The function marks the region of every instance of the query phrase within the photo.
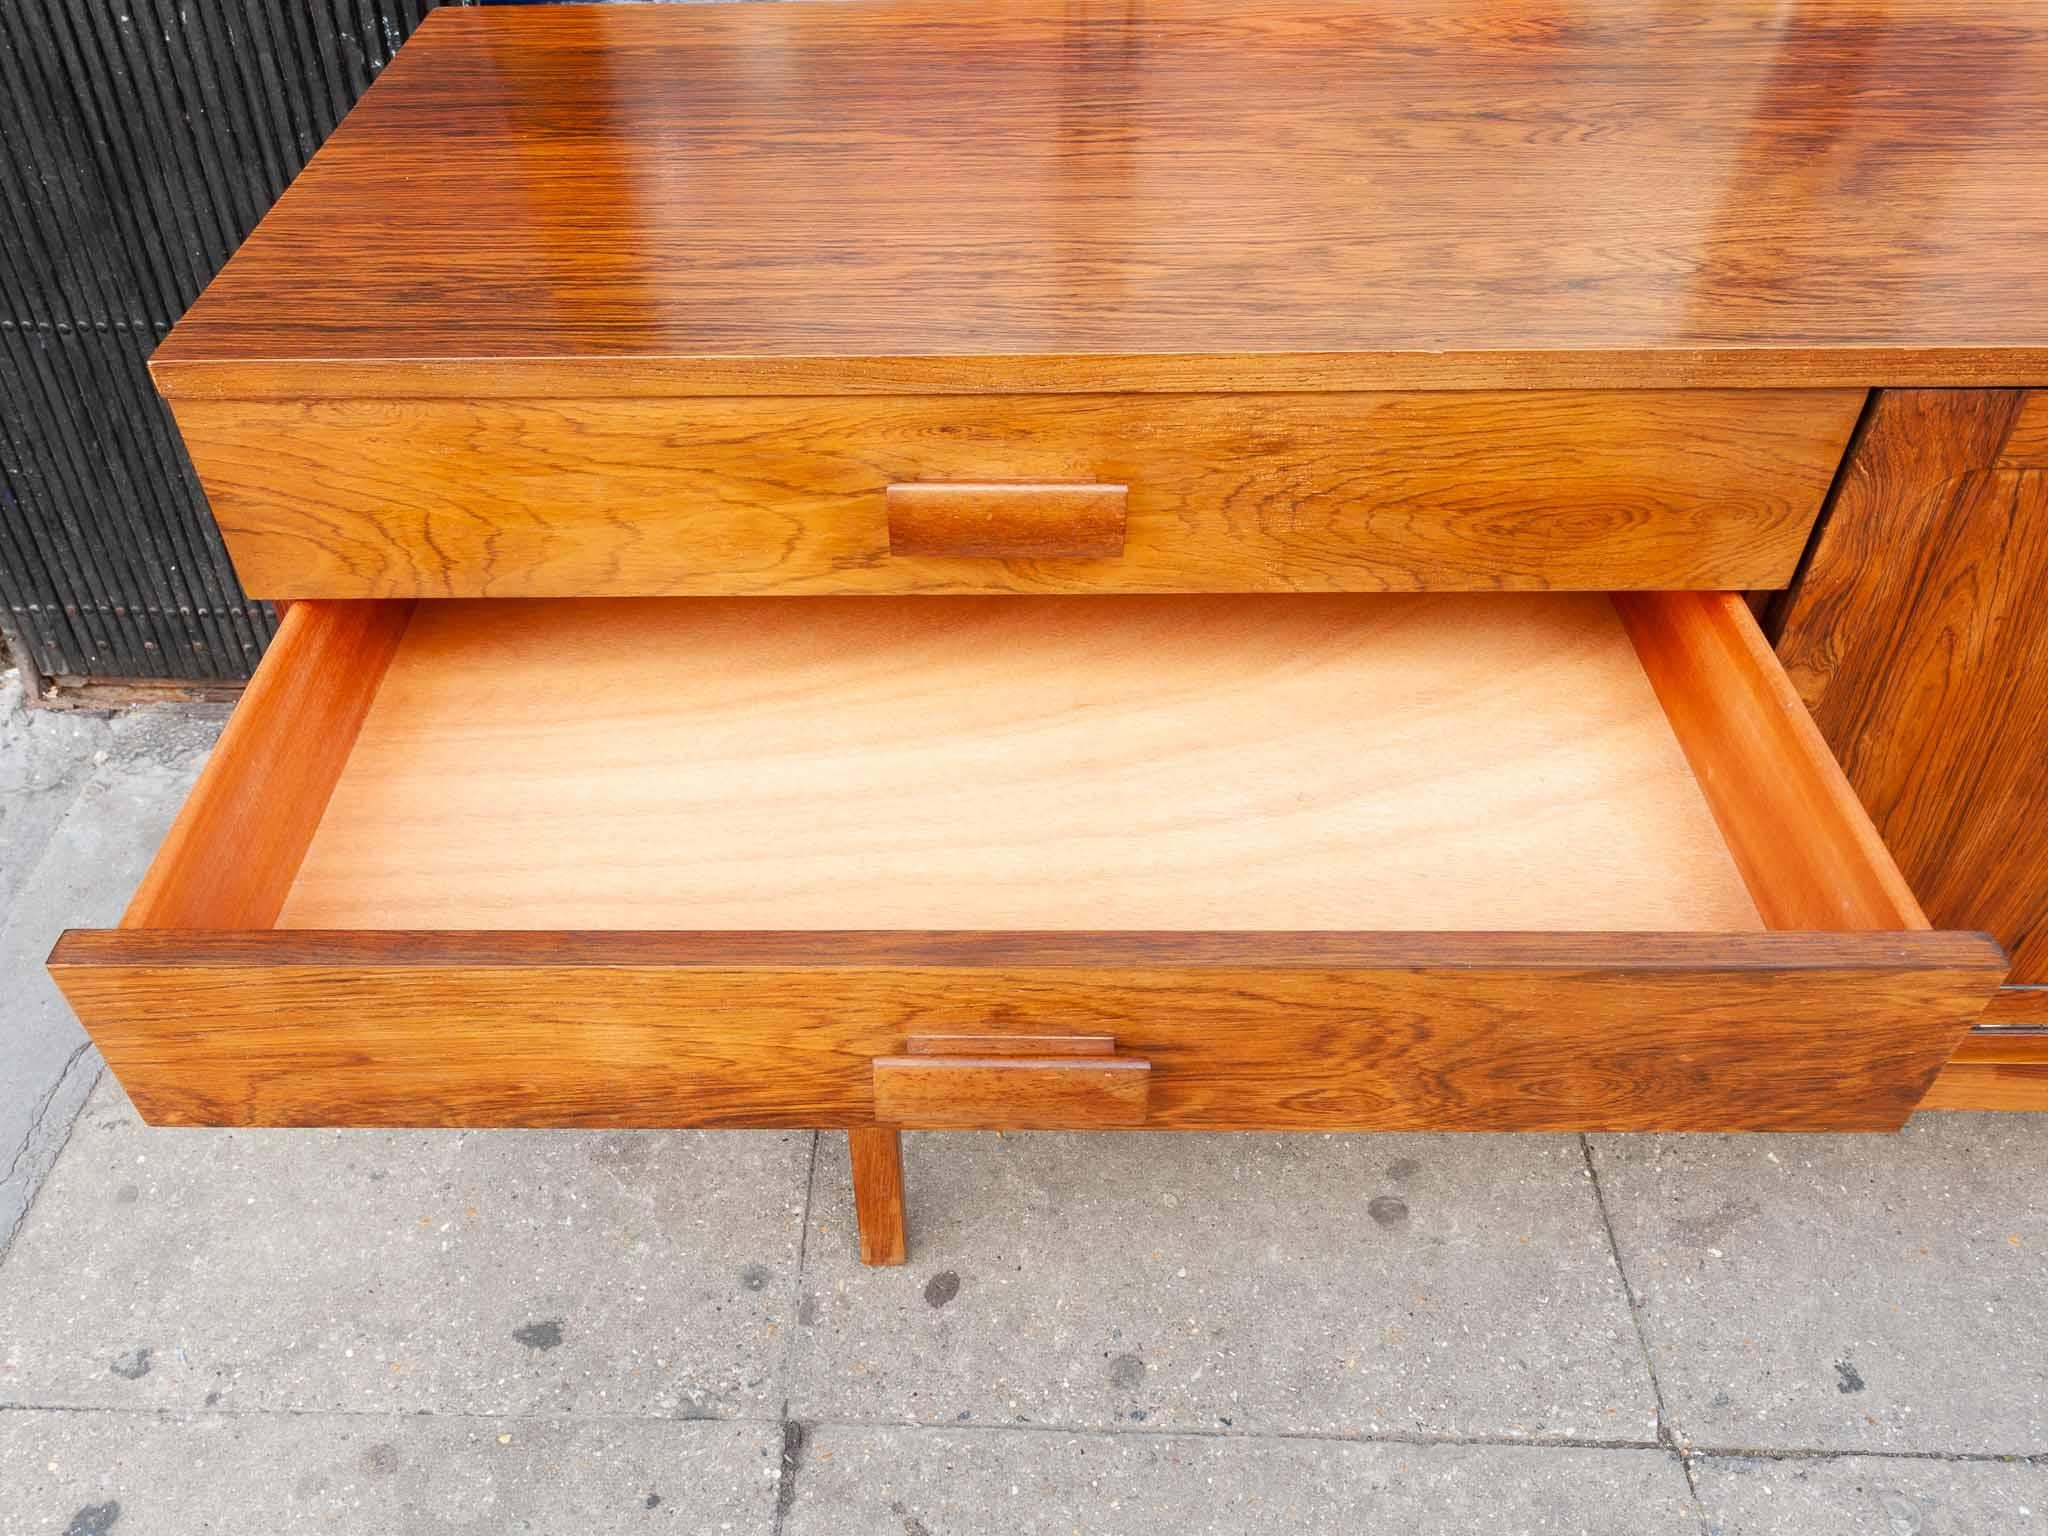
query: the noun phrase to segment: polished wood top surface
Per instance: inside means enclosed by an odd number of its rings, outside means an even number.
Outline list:
[[[2048,366],[2048,7],[2035,0],[1374,0],[1128,0],[779,4],[442,9],[429,19],[158,352],[159,381],[174,394],[690,392],[2044,383]]]

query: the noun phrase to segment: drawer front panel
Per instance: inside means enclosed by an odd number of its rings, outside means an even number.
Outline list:
[[[1998,947],[1979,936],[1949,933],[1671,935],[621,935],[200,933],[127,930],[67,936],[51,960],[54,975],[144,1116],[158,1125],[853,1126],[876,1121],[876,1065],[927,1033],[1114,1036],[1118,1053],[1149,1064],[1141,1115],[1121,1121],[1153,1128],[1560,1130],[1894,1129],[1902,1123],[2004,973]],[[1075,1124],[1103,1124],[1098,1093],[1080,1099]]]
[[[185,399],[176,414],[245,588],[261,597],[540,596],[965,592],[1768,588],[1788,583],[1864,397],[1855,390],[695,399],[250,401]],[[891,551],[889,487],[1010,484],[1128,488],[1120,551],[1014,558]]]

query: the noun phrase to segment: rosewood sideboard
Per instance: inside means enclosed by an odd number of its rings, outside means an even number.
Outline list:
[[[2048,704],[2048,284],[2048,17],[2023,0],[1950,5],[1266,0],[793,4],[436,11],[159,349],[153,363],[248,592],[288,604],[281,630],[119,928],[65,935],[50,966],[142,1114],[154,1125],[812,1127],[849,1132],[864,1258],[903,1260],[902,1128],[1895,1130],[1917,1106],[2048,1105],[2041,744]]]

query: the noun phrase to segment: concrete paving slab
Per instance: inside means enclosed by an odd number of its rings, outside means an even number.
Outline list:
[[[857,1262],[844,1136],[823,1138],[791,1385],[793,1417],[864,1421],[1009,1423],[1354,1434],[1388,1431],[1649,1442],[1655,1434],[1652,1390],[1576,1137],[1078,1134],[906,1136],[911,1266],[868,1270]]]
[[[50,948],[63,928],[115,923],[201,766],[221,723],[219,713],[150,708],[97,723],[76,741],[66,734],[81,717],[25,711],[0,723],[0,765],[11,760],[33,780],[88,747],[90,772],[74,791],[50,790],[68,801],[64,814],[40,840],[34,832],[35,810],[16,818],[14,853],[39,842],[33,865],[0,913],[0,1254],[5,1248],[99,1073],[96,1054],[42,967]],[[63,748],[35,745],[46,736]],[[50,796],[31,791],[31,805]]]
[[[1703,1458],[1693,1464],[1710,1536],[2023,1536],[2037,1536],[2048,1527],[2048,1468],[2036,1464],[1853,1456],[1762,1460]]]
[[[105,751],[112,735],[106,715],[27,708],[18,670],[0,671],[0,913],[4,911],[40,858],[44,846],[95,767],[94,757]]]
[[[1477,1536],[1492,1532],[1699,1536],[1698,1518],[1678,1459],[1662,1450],[1604,1450],[1493,1445],[1426,1445],[1123,1433],[823,1427],[810,1434],[796,1473],[784,1536],[825,1536],[854,1531],[906,1536],[1070,1536],[1074,1532],[1115,1532],[1120,1536],[1300,1532],[1385,1532],[1411,1536]]]
[[[196,1536],[263,1536],[302,1531],[368,1536],[452,1536],[482,1532],[573,1532],[580,1536],[681,1532],[766,1536],[772,1525],[782,1438],[776,1425],[469,1418],[407,1415],[204,1415],[187,1419],[123,1413],[0,1413],[0,1458],[8,1494],[0,1500],[0,1536]]]
[[[1672,1427],[1681,1440],[1707,1449],[2036,1453],[2048,1451],[2048,1116],[1929,1114],[1916,1117],[1899,1136],[1696,1136],[1595,1138],[1595,1157],[1625,1268],[1643,1303],[1641,1314]]]
[[[669,1418],[777,1415],[781,1393],[776,1377],[792,1320],[811,1135],[792,1132],[654,1133],[149,1130],[107,1076],[0,1270],[0,1403],[137,1409],[634,1414]]]

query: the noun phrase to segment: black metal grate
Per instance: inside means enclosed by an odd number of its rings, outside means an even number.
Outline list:
[[[242,596],[177,436],[142,367],[147,355],[435,2],[428,0],[0,0],[0,618],[19,663],[47,678],[214,680],[246,678],[275,626],[269,608]]]

